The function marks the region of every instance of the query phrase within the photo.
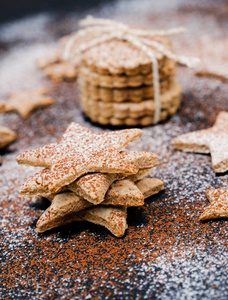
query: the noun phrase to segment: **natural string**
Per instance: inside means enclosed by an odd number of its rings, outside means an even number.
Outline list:
[[[149,37],[164,36],[176,34],[184,31],[183,27],[168,29],[170,30],[145,30],[132,28],[122,23],[107,19],[99,19],[89,16],[79,22],[79,26],[84,28],[80,30],[75,34],[72,35],[66,44],[63,55],[63,59],[67,60],[74,56],[80,55],[83,52],[98,45],[114,39],[123,40],[127,41],[146,54],[150,58],[152,65],[152,74],[154,90],[154,94],[155,110],[153,123],[155,124],[160,121],[161,104],[160,97],[159,71],[158,62],[154,53],[150,46],[154,48],[165,56],[189,67],[195,67],[199,62],[199,58],[180,56],[176,55],[164,47],[163,45],[156,41],[147,38]],[[97,33],[98,36],[93,38],[88,42],[79,46],[75,51],[72,51],[74,42],[79,38],[85,36],[90,32]]]

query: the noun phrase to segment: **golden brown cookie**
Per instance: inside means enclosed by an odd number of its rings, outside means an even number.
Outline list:
[[[227,135],[228,129],[228,113],[224,111],[218,114],[215,124],[210,128],[189,133],[184,134],[174,139],[173,142],[174,147],[177,149],[188,152],[207,153],[211,153],[212,163],[212,167],[216,173],[225,172],[228,170],[228,133]]]
[[[210,204],[202,214],[201,213],[200,219],[202,220],[206,220],[218,218],[227,218],[228,216],[228,189],[210,189],[205,192],[205,193],[207,197],[210,202]]]
[[[66,62],[64,61],[62,62],[61,62],[49,65],[46,68],[45,66],[44,72],[46,76],[55,81],[59,81],[63,79],[66,80],[71,81],[75,79],[77,75],[77,70],[70,62]]]
[[[98,204],[103,201],[105,194],[110,186],[115,180],[119,180],[124,178],[127,176],[125,174],[117,173],[112,174],[98,173],[93,173],[89,174],[86,174],[70,184],[61,188],[58,193],[68,190],[72,191],[76,193],[85,199],[94,204]],[[48,188],[49,183],[51,179],[50,173],[50,169],[45,169],[30,178],[21,186],[20,191],[20,197],[27,197],[40,196],[47,197],[51,193]],[[123,151],[121,154],[122,158],[125,159],[139,170],[133,177],[127,177],[134,181],[139,180],[144,173],[145,175],[145,169],[147,173],[149,168],[151,168],[157,165],[158,159],[156,155],[150,152],[141,151],[139,152],[130,151],[128,152]]]
[[[60,63],[62,60],[62,54],[60,50],[61,49],[49,48],[46,53],[41,57],[40,57],[36,60],[36,64],[40,69],[44,69],[49,66],[53,64]]]
[[[101,87],[106,88],[119,88],[134,87],[138,87],[144,85],[149,85],[149,86],[153,85],[153,79],[152,72],[145,74],[140,74],[131,76],[121,75],[101,75],[98,73],[91,71],[88,67],[80,66],[79,79],[92,85]],[[170,59],[167,64],[159,71],[159,80],[162,81],[167,80],[172,77],[176,74],[176,62]]]
[[[81,104],[83,109],[85,113],[92,121],[97,122],[104,125],[109,124],[116,126],[120,126],[124,125],[131,126],[136,126],[140,125],[144,126],[152,124],[154,119],[154,114],[155,108],[153,100],[146,100],[139,103],[124,102],[122,103],[107,103],[100,101],[94,101],[85,98],[81,98]],[[160,115],[160,120],[163,121],[169,116],[173,115],[179,107],[181,102],[181,88],[179,84],[175,82],[170,90],[165,93],[161,96],[161,101],[162,107]]]
[[[31,150],[26,151],[23,153],[18,155],[16,159],[19,164],[25,164],[43,167],[50,168],[51,178],[48,185],[49,190],[54,193],[64,186],[72,182],[81,176],[89,172],[118,173],[133,174],[137,172],[137,168],[132,165],[121,157],[120,151],[128,144],[142,135],[142,131],[139,129],[135,129],[123,130],[98,134],[95,134],[88,129],[76,123],[71,123],[62,137],[59,142],[51,144]]]
[[[101,116],[109,118],[113,117],[118,119],[131,118],[138,118],[148,116],[153,116],[155,109],[155,104],[153,100],[145,100],[138,103],[126,102],[118,103],[98,101],[99,100],[94,100],[85,97],[81,97],[80,99],[83,107],[86,107],[86,113],[90,107],[93,114],[97,113],[100,117]],[[169,90],[164,93],[161,97],[161,104],[162,110],[167,110],[180,101],[179,100],[181,92],[181,87],[179,83],[173,82]]]
[[[195,70],[195,74],[198,76],[210,77],[217,78],[223,80],[228,80],[228,53],[227,55],[228,41],[227,36],[220,36],[215,37],[212,35],[202,35],[196,42],[192,44],[192,47],[188,47],[187,52],[193,55],[197,55],[201,60]]]
[[[140,191],[141,191],[144,196],[144,198],[147,198],[153,195],[158,193],[159,192],[164,189],[164,186],[163,181],[157,178],[144,178],[136,182],[136,185]]]
[[[102,206],[97,206],[89,209],[83,215],[83,220],[85,220],[91,222],[95,224],[101,225],[107,228],[114,236],[118,237],[122,237],[124,234],[128,226],[127,223],[127,210],[125,207],[121,206],[120,207],[116,206],[117,207],[109,206],[106,207]]]
[[[133,206],[139,206],[144,204],[144,196],[143,194],[137,187],[133,182],[128,179],[122,179],[124,180],[119,180],[114,182],[110,187],[105,196],[105,200],[102,202],[102,206],[104,204],[117,205],[121,205],[126,207]]]
[[[41,87],[36,89],[28,91],[23,91],[12,94],[8,101],[2,102],[2,107],[1,112],[6,112],[17,111],[23,118],[27,118],[29,116],[30,112],[37,108],[39,108],[49,106],[54,103],[54,100],[50,97],[46,95],[47,91],[46,87]]]
[[[79,76],[78,82],[80,89],[80,95],[89,99],[97,101],[100,100],[104,102],[140,102],[147,99],[154,99],[154,89],[152,85],[143,85],[139,87],[135,88],[129,88],[131,87],[123,88],[104,88],[92,85],[83,80]],[[174,80],[173,77],[160,81],[160,94],[165,93],[171,86]]]
[[[142,50],[137,48],[129,42],[122,40],[113,39],[113,40],[101,43],[85,51],[82,55],[82,59],[81,59],[86,66],[95,72],[103,75],[107,74],[111,74],[116,75],[125,74],[128,76],[133,76],[139,74],[147,74],[152,72],[151,60]],[[96,36],[100,36],[96,32],[92,32],[83,37],[78,37],[74,42],[72,48],[72,58],[76,49],[82,45],[85,45],[87,42],[92,40]],[[169,37],[147,37],[147,38],[158,42],[171,51],[171,41]],[[156,50],[151,46],[147,46],[151,48],[157,60],[159,65],[162,65],[167,58],[160,52]],[[68,42],[66,38],[64,42],[66,46],[67,41]]]
[[[9,144],[15,140],[16,140],[17,136],[17,134],[13,131],[6,127],[2,126],[0,126],[0,148],[4,148],[5,147]]]
[[[39,219],[37,223],[37,228],[38,232],[43,232],[59,226],[68,224],[75,221],[87,220],[88,221],[93,222],[92,218],[86,218],[90,211],[94,212],[105,206],[96,205],[98,206],[93,206],[93,204],[79,197],[74,193],[70,192],[66,192],[55,195],[52,200],[51,204],[44,212]],[[163,189],[163,184],[161,180],[154,178],[148,178],[138,181],[137,185],[140,187],[133,186],[133,190],[141,191],[141,192],[145,198],[150,196],[154,194]],[[123,205],[121,197],[121,194],[126,196],[125,187],[123,188],[121,184],[120,187],[114,186],[114,197],[112,203],[112,198],[109,198],[107,203],[105,201],[101,204],[113,204]],[[132,203],[133,197],[133,192],[132,195],[132,199],[128,203],[129,207],[133,202],[133,206],[137,205],[136,198]],[[138,204],[141,205],[141,195],[138,199]],[[108,212],[111,206],[106,206]],[[95,223],[105,226],[101,221],[100,223]],[[104,207],[101,211],[105,212],[106,210]],[[115,211],[116,206],[112,207]],[[115,200],[119,198],[119,201]],[[125,200],[126,205],[126,197]]]

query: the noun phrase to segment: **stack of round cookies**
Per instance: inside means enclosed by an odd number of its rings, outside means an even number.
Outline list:
[[[75,79],[77,75],[80,89],[80,99],[82,107],[85,113],[92,121],[104,124],[133,126],[155,124],[174,114],[180,105],[181,85],[175,80],[176,66],[177,62],[192,67],[199,61],[194,58],[190,58],[175,55],[172,51],[171,41],[169,35],[181,32],[181,28],[172,29],[165,31],[154,31],[131,27],[111,20],[88,17],[80,22],[81,30],[64,37],[60,40],[58,52],[52,50],[50,54],[39,60],[38,66],[44,70],[46,75],[55,80],[65,79],[69,80]]]
[[[80,89],[80,99],[82,107],[85,113],[92,121],[104,124],[133,126],[142,125],[148,125],[154,123],[155,104],[154,95],[153,65],[150,57],[144,52],[127,41],[114,39],[97,45],[84,52],[78,76],[78,81]],[[176,71],[176,62],[149,46],[153,52],[158,65],[159,78],[157,79],[159,87],[160,105],[160,113],[159,120],[164,120],[169,116],[175,113],[180,104],[181,86],[174,78]],[[171,43],[169,37],[153,37],[153,41],[155,40],[167,49],[171,49]]]

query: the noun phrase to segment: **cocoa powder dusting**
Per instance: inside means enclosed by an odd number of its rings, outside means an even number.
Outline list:
[[[159,299],[217,299],[224,300],[228,299],[227,278],[228,241],[227,243],[228,223],[227,219],[217,219],[209,221],[200,221],[199,217],[209,204],[204,192],[208,189],[227,188],[227,173],[216,175],[211,166],[211,156],[204,154],[184,153],[173,148],[170,142],[174,137],[192,131],[212,127],[220,110],[228,111],[228,84],[219,80],[194,76],[194,71],[179,66],[177,78],[183,87],[182,105],[176,115],[159,125],[142,128],[144,136],[127,146],[129,150],[144,150],[154,152],[159,158],[159,165],[151,171],[151,176],[162,179],[165,187],[164,191],[148,199],[143,207],[127,209],[128,228],[123,238],[116,238],[105,228],[85,222],[74,223],[42,234],[36,232],[36,222],[45,209],[49,206],[49,202],[43,198],[19,199],[19,187],[31,176],[37,172],[40,168],[18,165],[15,160],[16,155],[23,151],[58,141],[70,122],[76,122],[97,133],[113,130],[90,123],[82,114],[78,97],[78,87],[76,82],[52,82],[45,78],[40,70],[36,69],[34,61],[45,53],[47,45],[53,46],[58,38],[75,30],[78,21],[83,15],[91,14],[97,17],[110,17],[130,24],[157,29],[166,29],[176,26],[187,26],[187,32],[172,38],[177,52],[188,56],[188,47],[194,48],[202,35],[208,34],[212,39],[217,37],[221,38],[227,34],[228,23],[222,12],[227,11],[226,1],[216,1],[209,0],[185,2],[179,1],[120,0],[101,4],[97,8],[73,14],[74,9],[64,14],[42,14],[0,25],[0,99],[6,99],[15,90],[30,89],[45,84],[56,103],[50,107],[32,112],[28,119],[23,120],[16,113],[0,114],[0,125],[4,125],[17,132],[19,138],[6,149],[1,151],[3,162],[0,168],[1,229],[0,234],[0,248],[1,276],[0,299]],[[211,45],[216,51],[216,44]]]

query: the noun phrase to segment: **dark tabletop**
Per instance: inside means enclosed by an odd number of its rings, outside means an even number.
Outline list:
[[[166,29],[176,26],[186,26],[187,32],[173,38],[175,50],[179,53],[188,55],[188,47],[194,46],[202,35],[226,37],[228,27],[227,6],[226,1],[180,1],[121,0],[102,3],[79,10],[72,9],[53,12],[42,12],[2,24],[0,28],[0,98],[6,99],[14,91],[33,88],[45,84],[49,89],[49,94],[55,99],[55,104],[48,108],[36,110],[25,120],[15,113],[0,115],[0,124],[15,130],[19,139],[2,152],[3,163],[0,167],[1,234],[0,245],[1,277],[0,298],[5,299],[222,299],[228,299],[227,277],[227,242],[228,222],[224,219],[202,222],[199,217],[209,203],[204,193],[207,188],[227,187],[227,173],[216,175],[212,169],[210,155],[186,153],[175,150],[171,143],[172,138],[186,132],[211,127],[218,113],[222,110],[228,111],[228,83],[210,78],[196,77],[193,70],[178,66],[177,77],[183,88],[181,107],[175,116],[160,124],[143,128],[143,135],[141,139],[132,143],[127,149],[152,151],[159,156],[159,165],[152,171],[151,176],[160,178],[164,181],[165,189],[159,194],[148,199],[143,207],[128,209],[128,228],[123,238],[116,238],[105,228],[84,222],[72,224],[39,235],[35,230],[36,222],[48,204],[43,198],[23,199],[18,198],[19,187],[26,179],[36,172],[38,168],[16,165],[15,156],[24,150],[57,141],[71,121],[77,122],[98,133],[114,129],[93,124],[83,116],[79,103],[77,82],[52,82],[45,78],[40,70],[36,69],[34,61],[45,52],[46,47],[56,43],[58,38],[77,29],[77,21],[88,14],[100,17],[109,17],[129,23],[157,29]],[[216,42],[212,47],[216,48]]]

